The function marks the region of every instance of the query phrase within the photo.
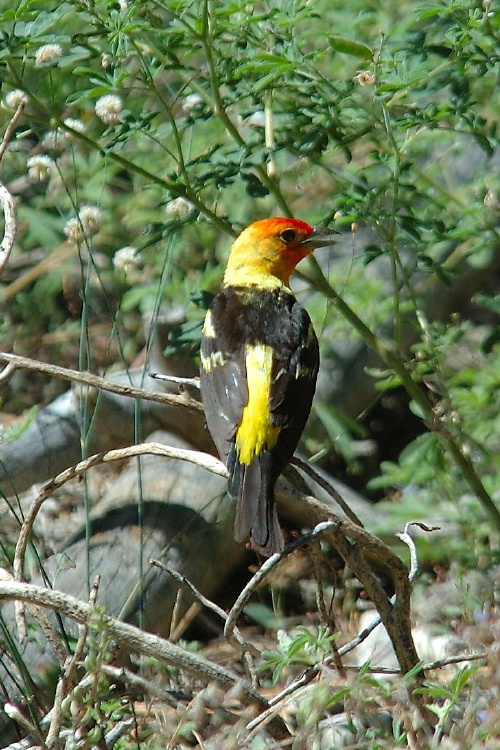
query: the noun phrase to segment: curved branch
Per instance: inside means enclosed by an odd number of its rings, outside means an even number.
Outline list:
[[[23,561],[34,521],[44,501],[58,489],[70,480],[84,473],[95,466],[147,454],[152,454],[174,459],[184,460],[198,465],[220,476],[227,477],[227,469],[219,460],[208,454],[197,451],[170,447],[157,442],[150,442],[111,451],[95,454],[62,472],[43,486],[31,506],[22,525],[16,547],[13,565],[14,574],[17,581],[21,581],[23,566]]]
[[[0,275],[7,263],[12,249],[14,245],[17,230],[17,226],[14,201],[11,194],[4,185],[0,181],[0,202],[2,205],[5,221],[4,237],[0,246]]]
[[[227,688],[238,686],[248,703],[256,704],[260,709],[266,710],[269,706],[267,700],[253,687],[234,672],[194,653],[188,652],[177,645],[129,624],[106,616],[106,623],[118,643],[130,650],[151,656],[168,664],[187,671],[196,678],[215,682]],[[25,583],[0,580],[0,599],[15,600],[39,605],[60,613],[82,624],[88,623],[96,611],[94,607],[60,591],[51,590]],[[271,730],[276,738],[289,736],[281,720],[277,719],[273,723]]]

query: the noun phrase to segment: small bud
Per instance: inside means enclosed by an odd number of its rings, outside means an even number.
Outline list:
[[[100,742],[102,738],[102,731],[98,725],[93,726],[88,732],[86,736],[86,744],[89,746],[94,746]]]
[[[95,114],[106,124],[112,124],[116,123],[123,108],[123,104],[121,99],[118,95],[112,94],[108,94],[98,99],[95,105]]]
[[[54,160],[48,155],[43,154],[41,155],[36,155],[29,158],[27,162],[28,172],[29,179],[35,182],[42,182],[49,179],[54,168],[55,164]]]
[[[35,56],[35,65],[37,66],[54,63],[61,58],[63,50],[59,44],[45,44],[37,49]]]
[[[79,133],[84,133],[86,129],[86,125],[82,120],[75,118],[67,118],[63,121],[66,126]],[[72,134],[64,130],[64,134],[67,140],[72,138]]]
[[[6,95],[5,100],[5,105],[10,109],[17,109],[22,103],[26,104],[28,101],[28,97],[26,93],[18,89],[16,89],[11,91]]]
[[[130,267],[138,265],[137,250],[135,247],[129,246],[125,246],[116,251],[113,257],[113,265],[116,271],[121,272],[126,275]]]
[[[351,232],[354,233],[357,231],[358,227],[358,226],[357,222],[352,222],[351,225]]]
[[[361,71],[355,76],[355,80],[356,80],[360,86],[366,86],[375,84],[375,77],[371,72],[367,71]]]
[[[336,221],[342,218],[343,216],[343,215],[342,211],[336,211],[333,217],[334,220]]]
[[[499,197],[496,191],[490,188],[486,194],[484,200],[484,204],[487,208],[496,213],[500,213],[500,202]]]
[[[23,717],[19,709],[14,704],[10,703],[5,703],[3,709],[7,716],[12,719],[19,721],[20,718],[22,722]]]
[[[168,202],[165,207],[166,214],[171,214],[176,216],[179,218],[186,218],[190,213],[192,208],[192,204],[183,197],[179,197]]]
[[[103,53],[101,59],[101,64],[104,69],[106,69],[111,65],[112,59],[111,55],[107,53]]]

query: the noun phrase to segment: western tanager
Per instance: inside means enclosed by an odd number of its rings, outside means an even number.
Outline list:
[[[236,541],[251,540],[253,547],[266,557],[283,549],[283,538],[274,504],[274,485],[292,456],[308,418],[315,389],[319,360],[318,342],[309,317],[291,292],[289,278],[297,263],[316,248],[333,244],[332,233],[295,219],[272,218],[254,222],[238,236],[231,248],[221,291],[214,298],[206,315],[201,342],[201,392],[207,424],[217,449],[229,472],[228,491],[237,501],[234,533]]]

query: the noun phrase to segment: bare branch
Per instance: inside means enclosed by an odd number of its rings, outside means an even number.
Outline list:
[[[238,687],[248,703],[255,704],[263,711],[269,707],[268,701],[251,685],[239,675],[224,667],[216,664],[197,654],[186,651],[177,645],[132,625],[106,616],[106,623],[115,640],[126,649],[152,656],[172,666],[185,670],[196,678],[217,683],[228,688]],[[0,599],[12,599],[40,605],[61,613],[82,624],[90,621],[94,613],[92,606],[62,592],[24,583],[0,580]],[[270,726],[270,730],[276,738],[288,736],[288,732],[278,717]]]
[[[138,387],[120,384],[109,379],[86,372],[82,372],[66,368],[5,352],[0,352],[0,361],[8,362],[8,366],[0,375],[0,379],[7,378],[6,371],[9,376],[17,369],[26,369],[45,373],[50,376],[73,382],[77,382],[93,388],[109,391],[119,395],[156,402],[162,404],[178,405],[197,411],[204,411],[201,403],[185,394],[171,394],[152,391]]]

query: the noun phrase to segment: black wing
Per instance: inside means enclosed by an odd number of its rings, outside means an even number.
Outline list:
[[[241,420],[242,411],[248,399],[243,347],[227,349],[224,345],[224,338],[217,335],[218,325],[216,330],[212,326],[212,312],[208,311],[200,348],[201,361],[200,372],[200,383],[202,400],[207,424],[221,459],[226,462],[235,438],[236,431]]]

